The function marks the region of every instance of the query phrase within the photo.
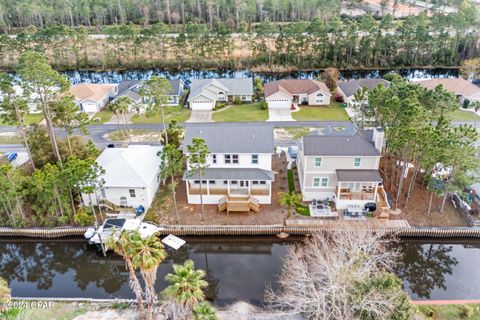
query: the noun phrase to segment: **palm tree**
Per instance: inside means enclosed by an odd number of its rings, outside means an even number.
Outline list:
[[[113,112],[116,117],[118,122],[118,127],[120,131],[121,129],[121,125],[123,121],[123,129],[125,134],[127,134],[127,117],[126,115],[129,109],[131,102],[130,98],[126,97],[127,96],[124,96],[120,97],[114,101],[109,105],[109,110]]]
[[[217,316],[215,308],[212,307],[210,303],[206,302],[203,302],[199,304],[193,309],[193,319],[196,320],[217,320]]]
[[[205,295],[202,289],[208,286],[208,282],[204,281],[205,273],[203,270],[196,270],[194,267],[194,263],[192,260],[186,260],[183,265],[173,264],[174,273],[166,275],[165,279],[171,283],[163,292],[166,297],[170,297],[174,299],[184,307],[190,309],[197,305],[200,302],[205,300]]]
[[[123,257],[127,268],[129,272],[129,282],[130,286],[134,292],[137,302],[139,308],[142,315],[144,314],[143,295],[143,291],[135,271],[132,261],[132,253],[130,248],[134,242],[135,238],[135,232],[125,232],[125,231],[120,234],[118,241],[114,238],[115,231],[106,241],[106,245],[107,251],[109,248],[119,255]]]
[[[139,232],[134,232],[131,237],[132,241],[131,246],[127,248],[127,252],[131,254],[132,258],[132,264],[135,269],[140,269],[142,277],[145,283],[145,297],[148,308],[148,318],[152,319],[152,309],[154,304],[158,301],[154,286],[156,281],[157,270],[162,261],[164,261],[167,256],[167,252],[165,251],[164,246],[156,235],[154,235],[144,238],[142,238]]]
[[[283,193],[283,192],[279,194],[279,201],[280,205],[285,206],[286,204],[287,208],[287,212],[288,212],[287,218],[288,220],[291,216],[292,208],[294,207],[301,202],[301,196],[296,194],[293,190],[291,193]]]

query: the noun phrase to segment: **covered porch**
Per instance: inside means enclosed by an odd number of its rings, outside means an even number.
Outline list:
[[[274,172],[260,169],[220,168],[209,168],[205,170],[205,174],[201,179],[193,177],[188,177],[188,170],[184,177],[186,184],[188,202],[195,204],[200,203],[200,195],[202,195],[204,204],[219,204],[224,197],[255,197],[259,203],[266,204],[271,204],[272,184],[274,177]]]
[[[337,209],[347,209],[354,206],[362,208],[368,203],[375,203],[378,208],[382,208],[388,205],[382,183],[382,179],[378,170],[365,170],[361,169],[357,170],[353,169],[354,170],[336,170],[337,179],[336,200]]]

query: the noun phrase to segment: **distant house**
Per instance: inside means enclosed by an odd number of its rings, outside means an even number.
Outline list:
[[[295,110],[302,104],[311,106],[320,105],[330,105],[331,92],[324,82],[308,79],[284,79],[264,84],[264,89],[265,99],[268,105],[269,113],[269,120],[275,121],[292,120],[291,115],[291,109]]]
[[[106,200],[118,206],[129,207],[137,207],[141,205],[148,209],[152,202],[158,189],[160,182],[160,166],[161,160],[157,153],[162,151],[162,146],[138,145],[131,145],[126,148],[106,148],[96,160],[96,163],[104,169],[105,173],[102,177],[104,181],[104,185],[93,194],[82,194],[83,202],[88,205],[90,201],[97,206],[97,196],[99,201]]]
[[[272,169],[272,156],[274,149],[273,128],[251,124],[244,124],[232,126],[225,124],[215,124],[190,124],[186,126],[183,148],[184,153],[188,156],[188,145],[192,143],[193,138],[201,138],[205,140],[210,154],[208,161],[209,166],[205,171],[204,177],[198,177],[190,171],[190,163],[187,163],[187,170],[183,176],[186,183],[188,203],[200,204],[200,184],[202,184],[203,195],[203,202],[207,204],[218,204],[224,197],[250,197],[256,202],[263,204],[271,204],[272,183],[274,179],[274,173]]]
[[[83,112],[90,113],[95,113],[100,111],[109,102],[117,95],[118,91],[118,86],[115,84],[101,84],[81,83],[83,84],[75,85],[71,86],[70,90],[70,94],[74,95],[74,100],[80,107]]]
[[[303,197],[306,201],[327,199],[335,201],[337,209],[344,209],[352,205],[364,205],[370,201],[385,206],[386,193],[382,185],[382,179],[378,170],[385,135],[381,129],[359,130],[353,124],[347,125],[342,124],[338,126],[329,125],[302,138],[299,142],[297,163],[299,182]]]
[[[450,92],[456,95],[462,105],[465,100],[476,101],[480,100],[480,87],[462,78],[433,78],[435,79],[419,80],[415,80],[414,82],[430,90],[434,89],[441,84],[445,90]]]
[[[132,102],[130,110],[132,112],[137,112],[135,111],[144,112],[145,110],[144,105],[146,102],[140,94],[140,91],[145,82],[144,80],[129,80],[123,81],[118,85],[118,93],[114,100],[124,96],[130,98]],[[182,80],[178,79],[179,80],[168,80],[169,83],[172,89],[167,96],[167,101],[166,105],[171,106],[178,106],[184,91],[184,84]]]
[[[215,106],[217,101],[224,102],[234,102],[237,98],[242,102],[251,102],[254,93],[253,90],[253,78],[235,78],[231,79],[193,79],[190,86],[190,91],[188,99],[188,103],[191,110],[212,110]]]
[[[338,94],[339,92],[342,97],[344,102],[349,106],[355,103],[355,94],[361,89],[365,87],[369,90],[374,88],[379,85],[383,85],[387,88],[390,84],[389,81],[382,79],[371,79],[364,78],[360,79],[352,80],[337,83]]]

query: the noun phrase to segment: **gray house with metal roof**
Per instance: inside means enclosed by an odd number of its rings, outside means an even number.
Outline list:
[[[191,110],[211,110],[214,108],[217,101],[224,102],[234,102],[237,98],[242,102],[251,102],[253,95],[253,78],[233,78],[231,79],[193,79],[190,86],[190,91],[188,99],[188,103]]]
[[[183,178],[186,183],[188,203],[200,204],[200,193],[202,193],[202,203],[219,205],[223,201],[228,201],[234,198],[237,203],[243,201],[261,204],[271,204],[271,188],[275,177],[272,168],[272,156],[274,149],[273,127],[265,126],[259,126],[252,124],[231,125],[218,123],[212,124],[192,124],[186,124],[183,146],[183,153],[188,156],[188,147],[194,138],[202,138],[207,145],[210,154],[207,160],[208,166],[204,176],[199,176],[190,170],[192,165],[187,162],[187,168]]]
[[[130,98],[131,102],[132,101],[130,109],[131,113],[136,111],[141,112],[145,112],[145,106],[147,103],[143,98],[140,93],[141,89],[145,82],[144,80],[127,80],[121,82],[118,86],[118,93],[114,100],[124,96]],[[171,106],[179,106],[181,98],[184,92],[184,82],[180,79],[175,80],[168,80],[171,87],[171,91],[166,95],[166,105]]]
[[[346,81],[337,83],[337,90],[342,96],[345,103],[349,106],[353,103],[355,103],[355,94],[361,89],[365,87],[369,90],[374,88],[379,85],[382,85],[386,87],[390,85],[389,81],[379,78],[364,78],[360,79],[350,80]]]
[[[382,179],[379,172],[380,157],[383,146],[384,132],[380,129],[359,130],[352,124],[345,125],[340,126],[329,125],[326,129],[313,132],[300,140],[298,154],[297,165],[299,181],[304,201],[329,199],[335,201],[337,209],[345,209],[351,206],[363,206],[369,202],[374,202],[381,206],[386,206],[386,195],[382,185]]]

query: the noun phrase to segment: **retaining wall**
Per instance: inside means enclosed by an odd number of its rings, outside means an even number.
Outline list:
[[[326,226],[287,226],[275,225],[255,226],[251,225],[233,226],[225,226],[173,225],[171,226],[161,226],[159,231],[160,235],[174,234],[178,236],[267,236],[284,235],[304,236],[315,232],[332,231],[343,226]],[[386,228],[381,230],[389,234],[393,234],[403,238],[480,238],[480,228],[459,227],[455,228],[423,227],[406,227],[404,228]],[[87,228],[85,227],[62,227],[60,228],[27,228],[23,229],[11,228],[0,228],[0,237],[19,237],[42,238],[59,238],[73,236],[83,236]]]

